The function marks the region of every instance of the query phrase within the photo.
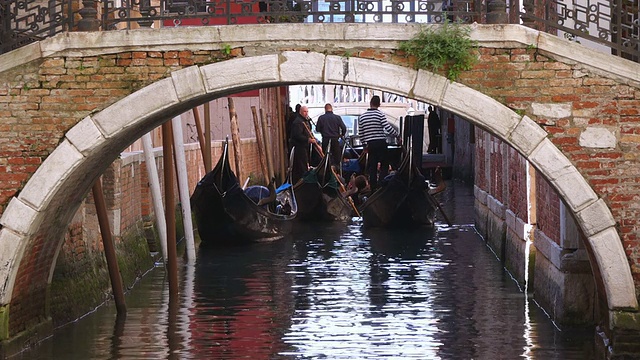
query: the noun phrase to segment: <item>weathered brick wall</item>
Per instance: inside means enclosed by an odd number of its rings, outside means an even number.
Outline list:
[[[487,145],[485,141],[485,131],[478,128],[475,132],[475,146],[474,169],[474,181],[476,186],[482,190],[487,191],[489,190],[485,173],[486,169],[485,154],[485,149]]]
[[[527,204],[527,187],[526,168],[528,164],[525,158],[514,149],[508,146],[508,191],[508,197],[507,202],[509,205],[509,209],[519,218],[526,222],[528,221],[529,210]]]
[[[553,240],[556,244],[560,245],[560,228],[559,224],[560,214],[560,201],[557,192],[554,190],[546,179],[536,172],[536,202],[537,228],[548,237]]]
[[[501,203],[505,204],[504,191],[504,183],[503,154],[503,141],[492,136],[489,144],[490,148],[490,162],[491,176],[490,180],[489,193]]]

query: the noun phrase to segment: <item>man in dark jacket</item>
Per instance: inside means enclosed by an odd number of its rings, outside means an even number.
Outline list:
[[[329,144],[329,149],[331,156],[331,164],[335,166],[340,166],[342,161],[342,148],[340,145],[339,139],[346,134],[346,127],[341,117],[333,113],[333,109],[331,104],[325,104],[325,113],[318,118],[316,129],[322,136],[322,150],[326,152]]]
[[[307,125],[308,109],[306,106],[301,106],[299,113],[291,124],[290,144],[294,147],[294,157],[292,167],[291,183],[296,184],[303,176],[309,168],[309,146],[317,141],[310,134],[310,130]]]

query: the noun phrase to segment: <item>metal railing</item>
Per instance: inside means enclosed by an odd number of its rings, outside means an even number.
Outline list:
[[[356,22],[440,23],[449,20],[467,23],[519,23],[575,41],[599,47],[604,51],[636,61],[640,55],[638,42],[640,31],[638,0],[564,0],[517,0],[507,4],[502,0],[311,0],[305,1],[285,0],[129,0],[70,0],[0,0],[0,54],[64,31],[103,30],[129,29],[141,27],[194,26],[259,23],[306,22]]]

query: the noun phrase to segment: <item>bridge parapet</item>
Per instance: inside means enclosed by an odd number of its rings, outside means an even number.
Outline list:
[[[528,0],[510,1],[508,8],[504,0],[408,0],[404,1],[388,0],[340,0],[336,1],[314,0],[246,0],[239,3],[233,0],[212,1],[208,0],[162,0],[120,1],[66,0],[35,1],[27,3],[21,0],[8,0],[0,12],[0,54],[43,39],[61,32],[130,29],[149,27],[166,27],[285,23],[327,23],[332,22],[363,23],[441,23],[448,21],[467,23],[503,23],[520,24],[609,52],[614,55],[637,61],[640,56],[639,41],[640,23],[636,5],[621,0],[585,0],[578,3],[562,0],[539,2]]]

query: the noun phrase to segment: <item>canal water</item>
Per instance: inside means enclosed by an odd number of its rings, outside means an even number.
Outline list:
[[[308,224],[298,226],[290,237],[275,242],[199,252],[195,266],[181,265],[181,289],[179,301],[169,302],[168,287],[163,268],[152,270],[127,294],[127,318],[118,318],[112,303],[56,331],[55,335],[14,358],[21,359],[398,359],[593,359],[593,329],[558,329],[536,303],[519,288],[473,227],[473,193],[471,187],[452,183],[440,200],[454,226],[447,226],[441,218],[434,230],[363,230],[359,224]]]

